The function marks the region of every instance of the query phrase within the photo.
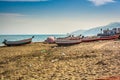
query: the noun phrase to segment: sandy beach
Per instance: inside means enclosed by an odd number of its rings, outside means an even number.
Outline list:
[[[83,43],[71,46],[65,46],[59,47],[55,44],[45,44],[40,42],[36,43],[26,44],[28,45],[10,47],[4,46],[6,47],[0,47],[0,80],[92,80],[114,76],[120,76],[120,40],[112,40],[108,41],[102,41]]]

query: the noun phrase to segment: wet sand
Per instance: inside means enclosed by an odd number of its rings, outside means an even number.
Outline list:
[[[83,43],[77,45],[69,46],[63,47],[65,46],[59,47],[55,44],[54,44],[34,43],[26,45],[21,46],[7,47],[0,47],[0,80],[93,80],[107,77],[116,76],[120,76],[120,40],[112,40],[108,41],[99,41],[95,42]]]

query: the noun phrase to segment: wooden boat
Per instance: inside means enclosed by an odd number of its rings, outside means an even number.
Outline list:
[[[84,38],[83,37],[82,42],[89,42],[101,40],[109,40],[118,39],[119,37],[119,35],[114,35],[110,36],[101,36],[94,38]]]
[[[84,38],[83,37],[82,42],[87,42],[98,41],[100,39],[98,38]]]
[[[118,35],[114,35],[110,36],[102,36],[98,39],[101,40],[107,40],[118,39],[120,36]]]
[[[81,43],[81,39],[56,39],[55,43],[59,46],[65,46],[77,44]]]
[[[33,37],[34,39],[34,36],[32,36],[32,38],[26,39],[17,41],[10,41],[4,40],[3,43],[8,46],[17,46],[21,45],[28,44],[32,42],[32,39]]]

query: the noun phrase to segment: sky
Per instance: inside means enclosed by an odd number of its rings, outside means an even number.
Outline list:
[[[64,34],[72,32],[78,30],[84,30],[100,26],[106,25],[113,22],[120,22],[120,0],[0,0],[0,34]]]

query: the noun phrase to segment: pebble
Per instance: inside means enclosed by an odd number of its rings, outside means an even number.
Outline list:
[[[60,53],[64,56],[67,54],[64,53]]]
[[[51,61],[53,63],[59,60],[60,59],[55,59]]]

